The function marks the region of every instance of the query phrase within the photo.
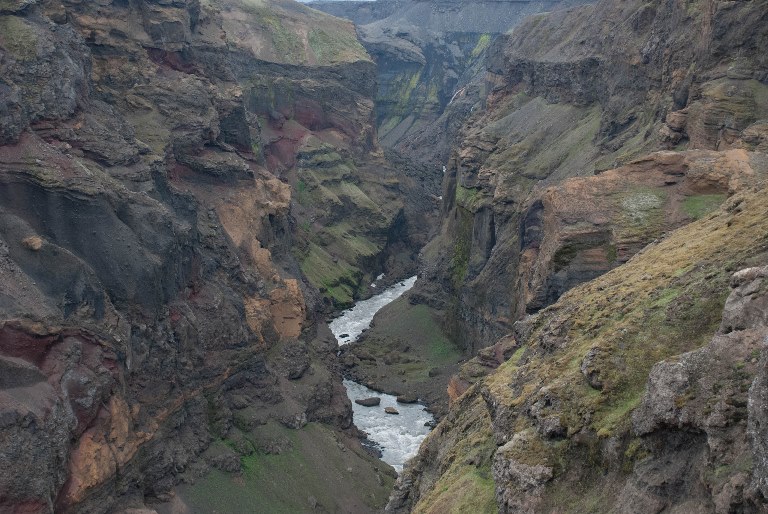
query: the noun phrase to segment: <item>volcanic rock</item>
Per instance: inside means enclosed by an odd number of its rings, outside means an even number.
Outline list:
[[[355,403],[363,406],[368,407],[378,406],[381,402],[381,398],[377,397],[371,397],[369,398],[361,399],[357,399],[356,398]]]

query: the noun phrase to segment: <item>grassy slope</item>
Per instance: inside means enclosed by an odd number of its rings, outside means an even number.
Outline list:
[[[608,437],[626,441],[629,433],[631,412],[638,404],[653,363],[702,346],[717,330],[731,272],[763,259],[768,251],[768,189],[737,195],[726,202],[721,209],[670,234],[666,240],[649,247],[624,265],[567,293],[556,304],[540,313],[531,336],[524,342],[522,350],[461,399],[460,408],[482,391],[496,404],[496,428],[505,434],[527,432],[527,444],[510,450],[519,462],[552,466],[556,476],[563,476],[574,467],[593,466],[596,477],[606,471],[600,459],[588,459],[589,451]],[[584,485],[578,493],[568,482],[551,482],[550,491],[558,494],[558,508],[573,512],[589,511],[591,505],[611,505],[611,493],[600,486],[601,481],[588,482],[588,469]],[[547,414],[558,415],[570,438],[557,441],[541,440],[527,412],[529,406],[544,395],[556,399]],[[453,474],[465,475],[475,470],[461,468],[469,453],[454,441],[452,451],[456,451],[439,478],[448,481]],[[598,355],[593,367],[599,371],[603,390],[592,389],[579,369],[585,355],[594,347]],[[419,503],[416,511],[433,512],[438,500],[436,486]],[[441,511],[458,512],[458,506],[469,499],[460,493]],[[636,456],[626,447],[621,468],[630,470]],[[453,412],[446,420],[448,434],[459,429],[453,419],[461,413]],[[587,442],[570,439],[576,433],[587,434]],[[475,410],[474,419],[477,424],[487,413]]]
[[[360,378],[370,378],[372,383],[389,391],[413,394],[422,398],[437,399],[444,395],[447,378],[450,372],[441,372],[438,377],[430,377],[430,369],[454,369],[462,354],[441,330],[434,312],[426,305],[411,305],[407,298],[400,298],[381,310],[377,315],[374,326],[367,332],[363,341],[354,344],[349,350],[352,354],[366,357],[358,362],[357,368]]]
[[[584,408],[595,412],[589,427],[606,436],[625,426],[627,413],[637,404],[651,366],[658,361],[700,346],[710,338],[718,326],[730,275],[752,256],[766,250],[768,243],[768,192],[764,192],[731,199],[724,210],[674,232],[668,239],[648,248],[625,265],[566,294],[556,305],[542,313],[537,324],[538,328],[528,342],[528,355],[524,354],[519,365],[509,362],[502,366],[488,382],[489,390],[512,405],[520,405],[530,397],[530,393],[515,394],[507,385],[510,380],[532,372],[545,381],[550,389],[563,399],[570,409],[564,409],[563,420],[572,434],[585,427],[579,415]],[[592,348],[599,349],[598,365],[604,386],[598,393],[586,383],[579,368],[584,355]],[[557,325],[567,325],[567,343],[562,350],[550,353],[541,346],[542,336]]]
[[[227,0],[218,4],[209,0],[203,0],[203,8],[224,7],[225,19],[224,28],[233,44],[243,47],[250,47],[261,57],[271,61],[289,64],[320,66],[330,66],[341,63],[360,61],[371,61],[369,56],[358,40],[352,23],[323,13],[296,2],[284,0]],[[250,16],[246,25],[238,10]],[[229,14],[231,8],[235,9],[234,14]]]
[[[237,475],[216,470],[192,484],[183,485],[177,490],[186,504],[194,506],[194,511],[220,514],[250,512],[292,513],[313,511],[313,500],[329,512],[375,512],[383,508],[394,479],[389,475],[380,472],[382,483],[371,480],[372,474],[359,472],[359,468],[372,466],[374,459],[363,451],[349,446],[340,451],[343,444],[333,431],[321,424],[312,423],[299,430],[291,430],[273,423],[255,428],[247,438],[257,448],[266,443],[278,441],[285,449],[278,454],[267,454],[257,449],[250,455],[241,457],[243,471]],[[365,504],[342,496],[337,493],[344,490],[359,491],[358,498],[365,498]]]

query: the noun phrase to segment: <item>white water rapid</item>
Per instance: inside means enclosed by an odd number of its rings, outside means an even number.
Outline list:
[[[394,467],[398,472],[402,471],[403,465],[408,459],[415,455],[421,442],[431,430],[426,424],[435,420],[420,404],[397,404],[395,396],[379,393],[351,380],[344,380],[348,395],[353,404],[354,423],[360,429],[366,432],[370,440],[378,444],[382,452],[382,460]],[[370,324],[376,312],[412,288],[417,278],[412,277],[387,289],[378,295],[358,303],[329,324],[340,346],[354,342]],[[356,404],[353,400],[372,397],[381,398],[381,403],[374,407],[366,407]],[[396,415],[385,413],[385,407],[393,407],[400,413]]]

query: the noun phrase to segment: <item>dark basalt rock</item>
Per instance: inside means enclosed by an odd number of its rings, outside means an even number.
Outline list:
[[[370,398],[361,399],[357,399],[356,398],[355,403],[366,407],[372,407],[380,405],[381,399],[380,397],[372,397]]]
[[[303,66],[301,57],[259,54],[241,38],[232,41],[223,27],[232,21],[255,38],[265,29],[236,2],[203,7],[195,0],[124,2],[45,2],[0,0],[0,455],[0,509],[33,513],[121,511],[123,505],[165,498],[187,471],[194,480],[209,467],[238,472],[241,458],[232,451],[205,453],[214,441],[229,440],[239,453],[254,449],[237,436],[267,424],[299,428],[314,421],[337,433],[351,426],[351,408],[335,366],[335,343],[313,321],[319,298],[290,251],[294,244],[291,185],[277,177],[299,161],[299,140],[321,144],[314,131],[334,134],[324,151],[363,166],[371,160],[382,164],[373,126],[374,65],[358,45],[356,57],[320,66]],[[386,203],[368,226],[383,253],[389,231],[402,206],[395,191],[387,190]],[[352,27],[294,3],[277,1],[269,9],[295,9],[294,21],[341,31],[354,42]],[[290,139],[266,121],[270,111],[280,112]],[[373,467],[360,460],[360,470],[375,484]],[[328,211],[331,217],[355,211],[347,205]],[[379,256],[375,253],[356,265],[373,267]],[[354,187],[369,187],[356,178]]]

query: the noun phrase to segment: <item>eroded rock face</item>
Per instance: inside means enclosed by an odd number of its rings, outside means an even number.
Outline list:
[[[734,275],[731,283],[732,291],[726,302],[720,334],[701,349],[655,365],[649,377],[648,387],[642,402],[633,414],[633,430],[650,454],[637,464],[619,499],[624,512],[663,508],[678,504],[701,508],[714,505],[714,512],[729,512],[738,506],[748,511],[759,511],[765,500],[764,489],[765,436],[760,429],[764,424],[765,413],[760,409],[768,328],[764,313],[768,267],[744,269]],[[707,493],[684,478],[705,475],[707,470],[719,470]],[[668,462],[685,463],[686,470],[670,468]],[[665,468],[670,473],[665,477],[656,471]]]
[[[511,330],[512,324],[526,313],[535,312],[556,300],[564,291],[615,266],[666,231],[686,221],[678,214],[698,213],[706,199],[674,197],[732,193],[720,188],[729,180],[707,163],[708,155],[651,153],[660,150],[735,150],[753,152],[750,156],[731,154],[727,168],[748,182],[752,173],[742,166],[748,161],[763,170],[761,120],[768,114],[764,101],[766,64],[764,54],[757,49],[765,38],[764,12],[751,4],[719,4],[711,10],[698,3],[688,12],[666,3],[642,5],[607,1],[531,18],[488,48],[485,104],[463,125],[460,141],[449,159],[443,193],[444,220],[441,234],[425,251],[424,274],[434,286],[422,292],[437,305],[450,303],[450,299],[439,299],[442,290],[459,299],[449,319],[455,320],[453,331],[470,346],[487,346]],[[578,181],[563,181],[569,177],[614,174],[605,170],[624,168],[635,185],[599,201],[591,222],[579,224],[582,206],[552,195],[557,190],[580,196]],[[691,166],[684,160],[699,161],[700,172],[709,169],[710,179],[685,178]],[[571,236],[550,225],[552,209],[561,211]],[[652,186],[630,170],[668,174]],[[655,209],[661,209],[670,226],[656,225],[651,218]],[[619,37],[612,29],[621,22],[628,28]],[[676,134],[674,142],[659,135],[660,130]],[[740,58],[733,53],[742,40],[746,42]],[[615,200],[624,214],[610,211]]]
[[[435,174],[445,164],[460,126],[480,100],[479,85],[473,78],[482,72],[481,59],[493,38],[512,29],[526,17],[545,11],[555,10],[578,4],[583,1],[470,1],[409,2],[384,0],[371,5],[366,2],[319,2],[316,8],[354,21],[364,45],[377,63],[379,88],[377,102],[377,121],[382,142],[386,147],[394,149],[409,159],[427,164],[429,172]]]
[[[395,513],[410,508],[429,512],[471,501],[477,504],[493,499],[500,512],[579,512],[592,507],[602,512],[691,511],[718,512],[762,512],[766,507],[764,488],[764,402],[766,331],[763,304],[766,294],[765,244],[764,223],[766,189],[737,194],[715,213],[670,233],[665,239],[650,245],[621,267],[568,291],[555,304],[517,324],[513,333],[465,365],[461,376],[468,384],[399,481],[389,505]],[[747,267],[735,274],[721,269],[724,261]],[[449,485],[462,483],[463,496]]]
[[[316,421],[341,429],[351,425],[351,407],[332,364],[334,344],[328,333],[319,335],[312,316],[321,300],[291,253],[296,227],[291,215],[299,156],[308,146],[349,161],[348,182],[357,167],[380,161],[373,122],[373,66],[349,25],[290,2],[275,2],[255,13],[253,5],[235,1],[213,5],[192,0],[128,2],[0,2],[0,371],[0,510],[14,512],[97,512],[144,508],[144,501],[164,499],[184,471],[198,478],[207,467],[199,458],[214,440],[232,438],[248,456],[247,431],[269,422],[294,429]],[[402,203],[382,208],[362,191],[398,191],[362,180],[323,208],[329,220],[361,208],[378,213],[361,231],[382,241],[365,256],[372,261],[379,260]],[[272,31],[295,38],[299,42],[286,50]],[[211,460],[217,466],[235,470],[231,455]],[[305,28],[314,36],[299,41]]]

